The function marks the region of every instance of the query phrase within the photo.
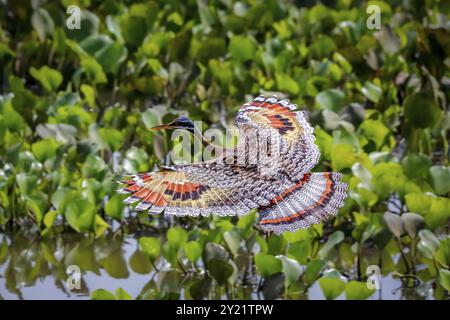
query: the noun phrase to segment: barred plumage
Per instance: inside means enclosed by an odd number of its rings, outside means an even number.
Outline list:
[[[241,106],[235,120],[240,134],[237,146],[232,149],[226,149],[214,160],[191,164],[175,165],[165,171],[137,174],[121,181],[125,186],[117,192],[131,195],[123,201],[128,204],[139,202],[134,210],[147,210],[153,214],[163,212],[168,215],[186,216],[233,215],[243,215],[254,209],[259,209],[260,217],[260,225],[263,230],[279,233],[304,228],[327,219],[338,212],[346,196],[347,183],[341,182],[342,174],[332,172],[316,173],[309,173],[317,163],[320,155],[316,145],[313,130],[302,111],[295,111],[297,106],[289,103],[288,100],[278,100],[275,95],[266,99],[261,95],[251,102]],[[192,133],[194,126],[188,119],[183,118],[175,124],[164,125],[157,128],[184,128]]]

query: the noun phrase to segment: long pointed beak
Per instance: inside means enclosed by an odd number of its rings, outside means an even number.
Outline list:
[[[164,129],[169,129],[173,127],[169,124],[164,124],[162,125],[161,125],[150,128],[150,130],[155,131],[161,130]]]

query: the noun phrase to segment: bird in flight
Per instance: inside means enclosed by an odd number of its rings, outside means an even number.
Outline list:
[[[148,210],[151,215],[163,212],[167,215],[184,216],[206,216],[215,215],[222,216],[243,215],[255,209],[259,209],[259,226],[265,231],[272,231],[277,234],[308,227],[326,220],[337,213],[347,195],[347,184],[342,181],[342,174],[334,172],[311,172],[318,162],[320,154],[315,142],[314,131],[302,111],[295,111],[297,106],[275,96],[267,98],[260,96],[249,103],[243,104],[237,114],[235,123],[239,130],[238,142],[234,148],[222,149],[216,159],[189,164],[182,164],[166,167],[165,171],[144,173],[123,177],[120,181],[124,186],[117,192],[130,195],[123,201],[128,204],[138,203],[134,209],[140,211]],[[191,119],[181,117],[168,124],[158,126],[152,129],[183,129],[195,135],[196,129]],[[204,145],[210,144],[203,138]]]

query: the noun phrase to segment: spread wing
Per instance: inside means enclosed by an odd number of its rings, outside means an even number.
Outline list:
[[[123,194],[131,194],[123,201],[128,204],[138,203],[134,210],[149,210],[149,213],[160,213],[164,210],[167,215],[187,216],[208,216],[212,214],[224,216],[237,214],[242,215],[256,208],[269,205],[271,200],[285,189],[285,185],[271,179],[261,179],[256,167],[244,167],[233,165],[225,165],[212,161],[194,164],[173,166],[170,170],[159,172],[144,173],[127,177],[121,181],[125,186],[117,191]]]
[[[259,152],[262,150],[267,150],[266,145],[269,142],[272,146],[272,158],[265,161],[258,160],[259,165],[275,166],[274,171],[282,170],[293,180],[300,180],[304,174],[309,172],[317,164],[320,154],[318,148],[315,143],[314,131],[306,119],[302,111],[295,111],[296,105],[291,104],[285,99],[279,101],[275,95],[265,100],[264,96],[259,96],[252,102],[242,105],[236,117],[236,124],[239,129],[240,137],[237,149],[248,153],[248,145],[251,144],[251,149],[255,150],[255,136],[259,147]]]

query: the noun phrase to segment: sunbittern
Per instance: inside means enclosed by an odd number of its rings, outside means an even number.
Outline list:
[[[175,165],[165,171],[137,174],[121,181],[125,186],[117,192],[131,195],[123,201],[128,204],[139,202],[134,210],[149,210],[149,213],[162,213],[179,216],[242,215],[254,209],[259,209],[259,223],[263,230],[278,233],[306,228],[336,214],[346,197],[347,183],[341,182],[342,174],[333,172],[310,172],[318,162],[320,154],[315,142],[313,129],[305,118],[303,111],[295,111],[296,105],[291,104],[285,99],[279,101],[275,95],[265,100],[264,96],[259,96],[250,103],[242,105],[236,117],[236,124],[239,130],[239,138],[236,148],[226,149],[216,159],[199,163]],[[153,129],[185,129],[194,134],[196,129],[192,121],[183,117],[176,120],[169,124],[158,126]],[[238,161],[254,157],[255,161]],[[263,149],[268,156],[262,157]]]

